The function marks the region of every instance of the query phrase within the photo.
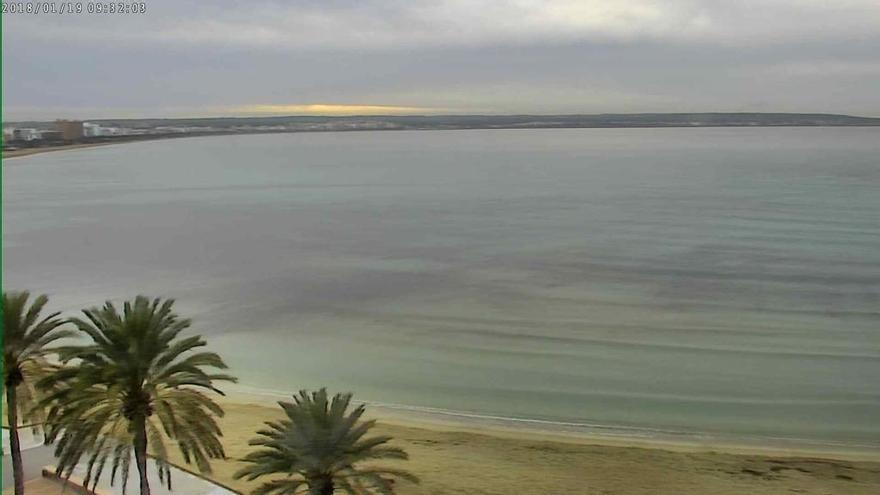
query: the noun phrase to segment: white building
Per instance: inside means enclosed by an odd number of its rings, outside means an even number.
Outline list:
[[[132,129],[117,127],[105,127],[95,123],[85,122],[83,123],[84,135],[88,137],[119,136],[137,134],[143,134],[143,132],[136,132]]]
[[[83,133],[85,137],[97,137],[101,136],[101,125],[88,122],[83,122]]]
[[[40,130],[32,128],[17,128],[13,130],[12,139],[16,140],[29,141],[37,140],[42,138]]]
[[[125,130],[117,127],[104,127],[96,123],[84,122],[83,125],[84,131],[84,135],[88,137],[114,136],[125,135]]]

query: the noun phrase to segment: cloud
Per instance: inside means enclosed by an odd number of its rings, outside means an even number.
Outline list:
[[[224,115],[303,113],[530,113],[753,110],[778,111],[821,111],[875,115],[880,114],[880,92],[876,90],[880,57],[880,0],[387,0],[211,0],[149,0],[147,15],[4,16],[4,114],[7,118]]]
[[[669,108],[678,108],[684,111],[691,111],[687,99],[674,95],[661,94],[627,89],[599,83],[573,85],[557,82],[544,81],[539,84],[510,81],[485,82],[451,85],[429,90],[378,92],[371,97],[385,101],[418,102],[430,103],[437,108],[467,108],[467,113],[482,114],[511,113],[560,114],[614,112],[640,112],[662,111]]]
[[[660,41],[674,43],[702,42],[746,45],[827,38],[877,37],[880,32],[880,3],[876,0],[723,0],[433,0],[293,1],[205,2],[153,0],[144,15],[123,17],[83,16],[73,19],[60,16],[31,16],[10,18],[7,29],[15,36],[34,37],[110,43],[154,43],[285,49],[406,49],[416,47],[506,45],[543,43]]]
[[[428,114],[449,112],[449,109],[427,107],[380,105],[348,104],[316,104],[256,104],[236,106],[221,110],[228,114],[243,115],[370,115],[421,114]]]
[[[873,62],[855,61],[825,60],[827,61],[791,62],[783,62],[765,67],[760,71],[764,75],[780,77],[819,78],[862,77],[880,78],[880,61]]]

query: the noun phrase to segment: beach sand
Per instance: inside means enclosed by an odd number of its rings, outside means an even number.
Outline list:
[[[42,147],[30,148],[24,148],[8,151],[2,151],[2,159],[23,157],[38,154],[52,152],[65,151],[102,146],[120,143],[110,143],[103,142],[99,143],[84,143]]]
[[[583,438],[486,429],[470,426],[457,429],[452,425],[417,424],[379,418],[380,422],[374,433],[394,436],[394,443],[410,453],[410,460],[398,462],[394,466],[405,468],[421,478],[421,485],[399,482],[398,491],[401,495],[488,494],[695,494],[733,495],[754,494],[880,494],[880,462],[826,458],[717,452],[704,448],[685,447],[653,448],[638,446],[599,444]],[[235,460],[249,452],[248,442],[263,422],[280,416],[280,408],[257,403],[224,403],[227,414],[222,423],[229,461],[213,461],[214,473],[208,477],[246,493],[258,484],[234,480],[231,475],[243,465]],[[179,456],[172,460],[180,464]]]

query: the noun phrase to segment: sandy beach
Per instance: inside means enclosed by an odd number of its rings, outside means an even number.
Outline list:
[[[31,148],[23,148],[15,150],[2,152],[2,159],[23,157],[37,154],[53,152],[64,151],[101,146],[119,143],[82,143],[80,144],[73,144],[57,146],[51,146]]]
[[[588,439],[557,437],[524,432],[520,433],[468,427],[457,431],[452,425],[420,424],[380,418],[375,433],[391,435],[412,457],[408,462],[396,464],[418,475],[422,480],[420,486],[401,482],[398,493],[405,495],[474,494],[707,494],[723,495],[796,493],[801,494],[874,494],[880,492],[880,462],[814,457],[721,452],[703,448],[627,446],[622,440],[616,445],[592,442]],[[245,494],[257,484],[234,480],[232,474],[242,466],[236,460],[250,450],[247,443],[261,423],[279,416],[280,408],[254,403],[226,402],[227,415],[222,421],[229,461],[215,462],[212,478]]]

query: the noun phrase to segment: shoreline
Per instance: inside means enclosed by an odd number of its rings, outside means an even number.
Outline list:
[[[54,152],[59,152],[90,148],[113,145],[126,144],[133,141],[126,141],[117,143],[110,142],[92,143],[84,143],[56,146],[32,148],[25,148],[12,151],[2,151],[2,160],[21,158],[35,155]]]
[[[443,131],[519,130],[537,130],[612,129],[732,129],[755,128],[869,128],[880,127],[880,124],[775,124],[749,125],[672,125],[566,126],[525,127],[521,126],[465,127],[423,127],[340,129],[324,129],[242,132],[228,132],[222,131],[207,133],[191,133],[143,137],[136,139],[122,139],[117,142],[80,143],[46,147],[28,148],[2,152],[2,160],[31,156],[44,153],[66,151],[104,146],[143,142],[161,141],[167,139],[175,139],[203,137],[239,136],[289,134],[324,133],[374,132]]]
[[[458,424],[443,425],[418,419],[404,420],[386,415],[375,406],[368,404],[366,419],[377,419],[372,434],[391,436],[391,444],[403,448],[409,455],[408,461],[388,461],[387,466],[409,471],[422,479],[419,485],[403,482],[394,488],[397,495],[447,495],[468,493],[490,495],[513,493],[528,495],[566,494],[689,495],[775,495],[781,493],[797,493],[808,495],[872,495],[880,491],[880,461],[855,458],[848,456],[812,455],[808,452],[760,451],[734,451],[724,448],[635,442],[629,439],[607,439],[494,428],[490,427]],[[227,459],[212,461],[212,472],[204,477],[243,493],[249,493],[264,480],[249,482],[235,479],[233,474],[245,465],[239,460],[255,449],[248,444],[267,421],[278,421],[283,415],[281,408],[268,403],[270,398],[241,402],[247,398],[233,392],[220,402],[226,413],[220,422]],[[181,454],[175,450],[169,452],[171,463],[185,466]]]
[[[547,441],[571,444],[616,447],[629,447],[676,452],[705,453],[713,452],[740,455],[759,455],[792,458],[820,458],[850,461],[880,462],[880,446],[859,445],[843,442],[823,441],[806,439],[738,436],[713,433],[677,431],[636,427],[551,421],[539,419],[511,418],[459,411],[450,411],[434,408],[360,401],[354,403],[367,405],[367,416],[388,425],[429,430],[437,432],[482,434],[517,440]],[[279,400],[290,401],[293,394],[264,390],[245,390],[237,389],[227,391],[223,403],[271,408],[276,407]]]

